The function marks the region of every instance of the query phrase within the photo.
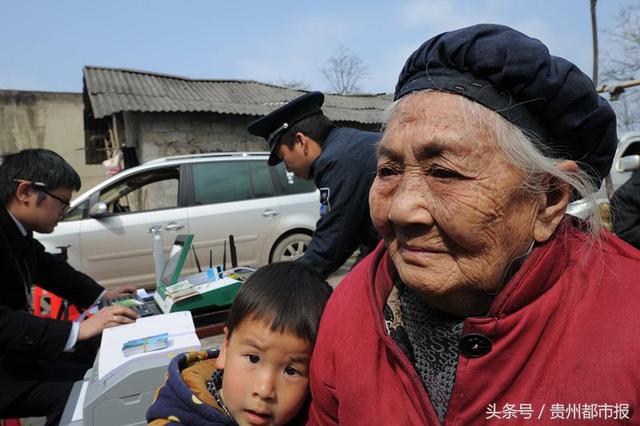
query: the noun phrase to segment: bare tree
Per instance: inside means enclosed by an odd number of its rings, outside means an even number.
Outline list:
[[[615,23],[615,28],[604,31],[607,36],[607,42],[602,69],[602,79],[608,84],[614,84],[629,80],[640,79],[640,3],[633,3],[619,10]],[[612,97],[612,105],[618,115],[618,126],[621,131],[640,130],[640,86],[631,87]]]
[[[638,78],[638,74],[640,71],[640,3],[636,3],[622,8],[618,13],[616,20],[616,28],[604,31],[610,38],[611,49],[607,51],[607,65],[603,74],[610,79],[620,81],[633,79],[634,75]]]
[[[369,76],[368,70],[359,56],[344,46],[339,46],[327,61],[326,65],[322,68],[322,72],[334,92],[341,94],[347,94],[356,92],[360,90],[360,82]]]

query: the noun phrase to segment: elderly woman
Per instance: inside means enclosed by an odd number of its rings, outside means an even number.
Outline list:
[[[598,96],[589,78],[564,59],[552,56],[541,42],[502,25],[479,25],[435,36],[411,55],[401,73],[379,152],[377,175],[370,193],[371,217],[385,241],[338,286],[325,311],[313,357],[311,375],[313,401],[310,410],[310,424],[381,425],[457,424],[462,425],[513,422],[592,424],[640,423],[640,320],[640,260],[638,252],[598,226],[596,214],[584,222],[564,215],[570,200],[591,194],[610,168],[616,145],[615,117],[608,103]]]

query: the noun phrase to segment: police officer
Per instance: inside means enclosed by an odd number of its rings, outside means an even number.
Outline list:
[[[269,165],[273,166],[284,160],[286,168],[300,178],[314,181],[320,192],[320,216],[311,241],[304,255],[300,260],[310,264],[326,277],[341,266],[356,249],[360,248],[360,259],[375,247],[380,239],[370,220],[368,194],[376,172],[376,145],[380,138],[380,134],[348,128],[339,128],[323,114],[321,108],[325,96],[319,92],[309,92],[267,115],[252,122],[248,127],[249,132],[267,140],[270,150]]]

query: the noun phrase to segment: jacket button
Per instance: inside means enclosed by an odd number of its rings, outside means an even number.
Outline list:
[[[32,336],[25,336],[23,339],[24,343],[29,346],[31,346],[35,345],[36,342],[34,337]]]
[[[474,358],[483,356],[489,353],[492,348],[492,344],[488,337],[481,334],[472,333],[474,334],[470,334],[462,336],[460,343],[460,349],[463,355],[470,358]]]

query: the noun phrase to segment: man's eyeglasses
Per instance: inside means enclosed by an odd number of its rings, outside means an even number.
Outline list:
[[[65,214],[70,205],[70,200],[66,200],[56,195],[51,193],[44,188],[46,188],[46,184],[23,179],[13,179],[14,182],[19,183],[24,183],[28,184],[33,187],[37,191],[43,193],[55,199],[61,203],[61,206]]]

